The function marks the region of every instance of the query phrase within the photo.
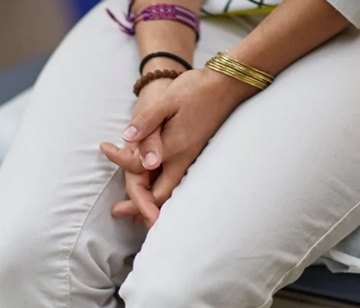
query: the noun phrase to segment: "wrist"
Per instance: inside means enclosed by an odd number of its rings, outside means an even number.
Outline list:
[[[193,1],[186,1],[186,2],[182,0],[167,0],[166,3],[168,4],[179,5],[183,6],[188,9],[191,10],[196,13],[199,13],[200,9],[200,2],[199,0]],[[159,3],[159,1],[157,0],[147,0],[145,1],[135,1],[135,2],[132,7],[132,13],[135,14],[139,13],[145,8],[151,5],[154,5]]]
[[[259,92],[260,90],[246,83],[233,78],[205,67],[200,69],[200,70],[204,76],[213,86],[221,91],[226,96],[226,100],[235,107],[243,101],[250,97]]]
[[[167,88],[173,81],[173,79],[167,78],[159,78],[161,79],[156,79],[152,81],[142,88],[139,95],[139,99],[145,97],[148,99],[159,99],[160,96],[164,93]]]
[[[138,43],[139,55],[141,59],[152,53],[162,51],[174,54],[182,58],[190,64],[192,64],[195,45],[195,33],[188,27],[179,23],[176,23],[166,20],[155,22],[141,22],[136,25],[136,38]],[[150,59],[144,68],[144,72],[148,72],[157,69],[172,69],[185,71],[185,69],[182,65],[171,59],[162,57]]]

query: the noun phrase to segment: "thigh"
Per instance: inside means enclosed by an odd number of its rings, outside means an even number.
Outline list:
[[[307,266],[356,228],[360,223],[360,164],[359,160],[360,144],[360,112],[358,82],[360,37],[358,32],[349,30],[297,62],[281,74],[272,86],[239,106],[210,142],[168,202],[162,208],[160,217],[149,233],[142,250],[135,260],[133,272],[129,275],[120,292],[129,307],[172,307],[176,308],[191,307],[270,307],[274,291],[295,280]],[[219,44],[212,47],[212,53],[224,47]]]
[[[113,307],[117,305],[113,297],[115,290],[114,285],[119,282],[124,257],[138,250],[144,238],[145,232],[142,228],[134,229],[126,219],[115,220],[111,217],[110,210],[113,203],[125,198],[125,189],[122,170],[107,160],[99,151],[99,143],[106,141],[122,144],[121,133],[130,118],[134,100],[132,85],[137,76],[138,61],[135,40],[122,33],[106,14],[105,8],[109,7],[119,15],[127,8],[124,1],[109,0],[103,2],[75,27],[53,55],[40,77],[31,95],[31,100],[20,130],[0,173],[0,306],[5,307],[31,307]]]
[[[13,140],[20,123],[23,116],[24,111],[28,104],[29,99],[31,95],[31,89],[28,89],[4,104],[5,105],[0,106],[0,167],[2,163]]]

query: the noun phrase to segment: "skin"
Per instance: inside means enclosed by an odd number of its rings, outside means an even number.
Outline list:
[[[152,82],[142,90],[131,121],[123,136],[127,143],[127,149],[120,149],[109,143],[103,143],[100,148],[108,158],[126,170],[127,190],[130,200],[118,202],[113,208],[113,215],[119,217],[126,215],[134,215],[134,223],[144,223],[150,228],[158,218],[161,205],[170,197],[173,190],[179,183],[186,171],[221,125],[237,106],[251,96],[256,94],[258,90],[247,84],[206,68],[186,72],[173,81],[164,79]],[[292,63],[348,27],[348,21],[328,3],[324,0],[284,0],[254,31],[238,44],[229,50],[229,55],[247,64],[265,71],[275,76]],[[159,50],[166,50],[177,54],[191,62],[194,49],[194,33],[183,25],[171,22],[159,21],[138,23],[137,36],[140,56]],[[184,69],[172,60],[158,58],[149,62],[144,72],[158,69]],[[195,11],[199,5],[199,1],[170,1],[185,6]],[[139,1],[135,10],[154,2],[150,1]],[[139,155],[143,158],[144,166],[140,162]],[[149,152],[151,160],[147,160]]]

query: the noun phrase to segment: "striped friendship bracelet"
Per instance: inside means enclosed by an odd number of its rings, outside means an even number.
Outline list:
[[[119,25],[122,31],[129,35],[135,35],[135,27],[137,23],[141,21],[158,20],[170,20],[174,21],[179,22],[193,29],[196,34],[196,40],[200,39],[199,38],[200,26],[200,22],[199,17],[193,12],[181,6],[169,4],[160,4],[152,5],[147,7],[138,14],[131,14],[131,7],[134,1],[132,1],[129,7],[129,11],[126,16],[126,20],[132,25],[128,27],[121,23],[111,11],[107,9],[107,12],[112,19]]]

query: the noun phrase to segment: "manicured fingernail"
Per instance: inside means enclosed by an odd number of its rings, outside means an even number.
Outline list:
[[[157,157],[155,153],[154,152],[150,152],[146,154],[145,159],[145,164],[148,168],[149,167],[153,165],[156,164],[157,161]]]
[[[139,158],[140,156],[140,161],[141,163],[145,170],[146,168],[147,170],[147,167],[144,159],[140,154]]]
[[[130,126],[126,128],[122,135],[122,136],[125,140],[129,140],[129,141],[133,139],[138,135],[138,131],[135,126],[131,125]]]

